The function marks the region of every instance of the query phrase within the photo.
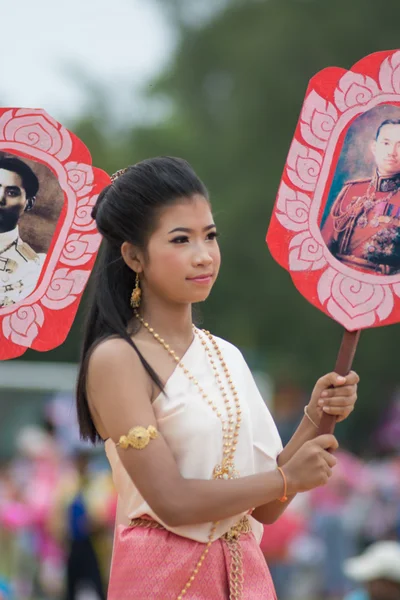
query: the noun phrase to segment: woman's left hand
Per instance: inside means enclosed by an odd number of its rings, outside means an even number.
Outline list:
[[[320,378],[317,382],[312,393],[308,409],[309,414],[318,423],[322,416],[323,412],[337,417],[337,422],[340,422],[347,418],[354,409],[357,398],[357,385],[359,381],[359,376],[353,370],[346,377],[342,377],[334,372],[328,374]]]

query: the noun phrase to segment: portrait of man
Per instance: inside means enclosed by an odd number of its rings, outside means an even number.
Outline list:
[[[45,253],[38,253],[25,241],[21,238],[19,224],[22,216],[33,209],[39,189],[39,179],[28,164],[16,157],[4,157],[0,157],[0,308],[9,305],[14,304],[27,297],[36,287],[46,255]]]
[[[371,174],[367,177],[346,181],[331,206],[321,229],[323,238],[331,253],[344,264],[357,269],[382,275],[394,275],[400,273],[400,118],[391,118],[381,121],[369,146],[361,149],[366,154],[372,152],[374,163]]]

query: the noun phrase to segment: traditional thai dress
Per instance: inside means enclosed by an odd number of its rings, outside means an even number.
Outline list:
[[[171,527],[161,521],[139,493],[120,460],[114,442],[109,438],[106,442],[106,453],[112,469],[113,478],[118,494],[118,506],[108,596],[108,600],[151,599],[176,600],[193,572],[209,538],[211,524],[190,525]],[[213,541],[203,563],[184,596],[188,600],[220,600],[224,599],[245,600],[275,600],[276,596],[270,574],[259,545],[263,532],[263,526],[247,513],[242,513],[223,520],[218,524]],[[212,479],[215,466],[222,463],[222,422],[178,365],[153,404],[159,430],[169,445],[183,477],[193,479]],[[235,458],[235,466],[241,477],[275,470],[278,455],[282,449],[281,440],[270,413],[263,400],[243,356],[234,345],[215,337],[239,396],[242,418]],[[202,331],[197,334],[181,361],[224,414],[224,401],[209,360],[201,341]],[[219,363],[217,367],[223,379],[223,368]],[[213,348],[216,366],[219,361]]]

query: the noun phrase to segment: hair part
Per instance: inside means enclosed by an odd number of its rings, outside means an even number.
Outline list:
[[[150,158],[130,167],[101,192],[93,209],[92,215],[103,238],[92,279],[88,313],[85,327],[77,385],[77,412],[81,438],[95,442],[101,440],[93,421],[88,403],[87,390],[87,373],[91,353],[98,344],[108,338],[116,336],[125,340],[137,354],[144,368],[154,383],[162,390],[163,386],[159,377],[142,355],[129,334],[128,327],[133,315],[130,305],[130,298],[135,282],[135,274],[124,261],[121,252],[121,247],[124,242],[128,242],[140,249],[145,253],[150,236],[157,226],[159,215],[162,209],[184,199],[189,199],[198,194],[209,200],[208,191],[189,164],[184,159],[169,157]]]
[[[400,125],[400,119],[388,119],[384,121],[383,121],[378,128],[376,133],[375,140],[378,140],[378,138],[382,128],[387,125]]]

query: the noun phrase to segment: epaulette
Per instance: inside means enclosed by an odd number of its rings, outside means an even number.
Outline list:
[[[346,181],[344,184],[344,186],[356,184],[363,183],[367,183],[371,182],[372,177],[367,177],[369,178],[363,178],[354,180]]]
[[[25,242],[20,241],[22,242],[17,244],[16,251],[27,261],[38,260],[39,258],[37,253]]]

